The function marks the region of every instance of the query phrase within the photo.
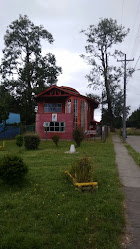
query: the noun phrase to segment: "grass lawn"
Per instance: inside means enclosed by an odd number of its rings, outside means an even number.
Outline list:
[[[140,153],[136,152],[132,147],[132,146],[126,143],[125,146],[127,149],[129,153],[133,158],[136,163],[136,164],[140,166]]]
[[[117,249],[121,248],[121,238],[125,224],[123,201],[124,197],[120,190],[120,183],[117,170],[115,163],[115,155],[111,138],[108,138],[104,144],[97,140],[85,141],[82,143],[80,148],[76,148],[78,153],[74,154],[65,154],[64,152],[69,150],[71,141],[60,141],[58,149],[52,141],[42,141],[37,151],[27,151],[23,148],[21,152],[19,153],[19,148],[15,145],[15,141],[6,141],[5,151],[0,151],[0,157],[9,152],[18,154],[24,159],[29,168],[27,179],[23,186],[17,187],[9,187],[0,182],[0,249]],[[68,170],[73,162],[85,153],[90,157],[94,165],[94,181],[97,181],[99,185],[98,190],[91,192],[82,192],[74,187],[64,173],[65,170]]]

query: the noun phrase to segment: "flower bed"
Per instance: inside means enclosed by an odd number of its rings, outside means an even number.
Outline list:
[[[80,183],[76,182],[76,181],[71,174],[67,171],[65,171],[65,174],[70,177],[70,178],[75,186],[82,190],[90,190],[94,188],[98,188],[98,183],[96,182],[90,182]]]

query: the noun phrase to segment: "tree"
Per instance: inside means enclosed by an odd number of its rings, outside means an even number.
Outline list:
[[[4,38],[5,44],[5,48],[3,51],[3,57],[1,67],[1,72],[4,86],[16,99],[18,106],[20,110],[22,120],[26,121],[27,124],[31,124],[34,120],[35,114],[35,104],[34,95],[39,92],[44,90],[46,87],[57,83],[57,77],[61,72],[61,68],[56,66],[56,62],[54,54],[49,53],[44,56],[42,54],[41,43],[42,39],[47,40],[51,44],[54,42],[52,34],[47,31],[43,26],[36,26],[30,21],[26,15],[22,16],[20,15],[18,20],[12,22],[7,29],[6,34]]]
[[[128,118],[127,122],[127,126],[130,127],[140,128],[140,106],[138,109],[133,112],[132,113],[130,117]]]
[[[5,90],[3,86],[0,86],[0,122],[1,124],[3,120],[4,121],[8,118],[9,114],[9,100],[11,100],[11,99],[9,95]]]
[[[122,127],[123,115],[123,108],[124,100],[122,91],[120,90],[121,91],[117,91],[113,93],[111,92],[112,111],[113,115],[114,128],[120,128]],[[103,94],[103,113],[102,117],[103,121],[103,124],[108,124],[109,120],[109,119],[108,115],[109,117],[108,109],[106,107],[107,102],[106,99],[106,95]],[[126,108],[126,115],[128,115],[130,108],[128,105]]]
[[[89,86],[93,86],[93,89],[102,88],[106,95],[106,99],[108,112],[108,120],[112,131],[114,125],[113,122],[114,121],[112,101],[112,94],[114,94],[117,88],[123,73],[122,69],[123,68],[109,65],[109,58],[111,61],[118,56],[122,56],[124,54],[120,51],[116,50],[115,51],[113,46],[118,44],[122,42],[128,33],[129,32],[128,28],[126,31],[122,25],[118,25],[116,20],[105,18],[106,19],[101,19],[97,26],[91,24],[88,29],[81,31],[86,35],[87,39],[87,46],[85,46],[87,56],[83,55],[82,56],[92,67],[90,74],[86,76],[89,82]],[[133,71],[129,69],[129,75]]]
[[[101,101],[101,97],[98,95],[90,93],[86,93],[86,96],[99,102]]]

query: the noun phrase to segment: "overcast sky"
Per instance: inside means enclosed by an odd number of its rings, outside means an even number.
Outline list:
[[[140,52],[140,0],[97,0],[99,1],[91,0],[54,0],[0,0],[0,59],[2,56],[2,50],[4,47],[4,42],[3,38],[7,28],[11,22],[19,18],[19,14],[24,15],[26,14],[33,23],[37,25],[42,24],[53,36],[55,41],[52,46],[45,42],[43,44],[43,53],[51,52],[55,54],[57,62],[57,65],[62,67],[63,73],[58,79],[57,86],[68,86],[74,88],[84,95],[87,93],[101,94],[101,92],[94,92],[91,88],[87,88],[88,84],[85,75],[89,73],[90,67],[80,58],[80,54],[85,53],[86,37],[79,32],[83,29],[87,29],[92,24],[98,24],[100,18],[112,18],[117,20],[118,24],[122,24],[126,28],[130,28],[130,32],[124,42],[118,48],[127,54],[127,59],[134,59],[134,62],[130,62],[128,65],[140,70],[140,58],[139,60]],[[131,105],[131,112],[137,109],[140,105],[140,71],[137,70],[127,84],[127,105]],[[98,122],[100,119],[100,106],[95,112],[95,118]],[[123,86],[123,78],[122,80],[122,88]]]

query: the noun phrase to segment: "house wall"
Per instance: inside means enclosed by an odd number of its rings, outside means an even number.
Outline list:
[[[52,113],[44,113],[44,103],[62,103],[62,113],[57,113],[57,121],[60,122],[65,122],[65,131],[63,132],[47,132],[47,138],[50,139],[51,139],[54,134],[57,133],[61,139],[72,139],[73,126],[73,115],[74,103],[74,99],[77,99],[78,101],[78,122],[77,124],[80,128],[81,126],[81,101],[85,101],[83,102],[86,103],[87,107],[87,122],[85,122],[85,112],[84,115],[84,130],[88,130],[90,121],[92,121],[94,116],[94,109],[86,99],[78,96],[70,96],[66,98],[59,98],[55,97],[43,99],[38,100],[38,112],[36,116],[36,132],[40,134],[41,139],[46,139],[46,133],[43,126],[44,122],[51,122],[52,120]],[[71,113],[65,113],[65,102],[69,100],[67,99],[71,99]],[[84,107],[85,109],[85,105],[84,103]],[[86,127],[85,125],[86,123]]]
[[[57,133],[59,135],[60,139],[72,139],[73,125],[73,114],[57,113],[57,121],[60,122],[65,122],[65,131],[63,132],[47,132],[47,138],[50,139],[51,139],[53,135]],[[48,113],[43,113],[39,114],[39,112],[36,116],[36,132],[40,134],[41,139],[46,139],[46,133],[43,126],[44,122],[51,122],[52,120],[52,114]]]

